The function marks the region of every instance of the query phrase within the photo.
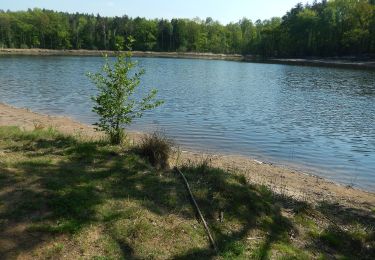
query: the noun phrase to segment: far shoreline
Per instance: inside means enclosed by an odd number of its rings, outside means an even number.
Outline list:
[[[10,55],[18,56],[16,55],[25,56],[88,56],[99,57],[104,55],[113,56],[114,51],[106,50],[87,50],[83,49],[75,50],[64,50],[42,49],[7,49],[3,48],[5,49],[0,49],[0,56],[12,56]],[[167,58],[174,58],[197,59],[218,60],[239,61],[243,61],[244,56],[236,54],[219,54],[207,53],[185,52],[163,52],[141,51],[132,51],[132,55],[135,57],[144,57]]]
[[[132,53],[134,57],[146,57],[163,58],[186,59],[218,60],[220,60],[255,63],[276,64],[293,65],[300,66],[323,67],[340,68],[366,70],[375,71],[375,59],[357,59],[341,57],[336,58],[268,58],[266,59],[251,55],[229,54],[200,53],[196,52],[165,52],[143,51],[133,51]],[[115,52],[106,50],[83,50],[85,49],[73,50],[36,49],[24,49],[4,48],[0,50],[0,57],[3,56],[86,56],[97,57],[102,56],[105,54],[111,56]]]
[[[170,161],[172,168],[177,160],[181,163],[197,163],[203,160],[208,160],[212,166],[224,169],[234,174],[243,174],[247,179],[249,183],[254,183],[264,185],[268,187],[274,192],[280,195],[293,197],[298,200],[306,201],[316,204],[322,201],[332,201],[348,207],[354,206],[363,208],[368,210],[370,205],[375,209],[375,194],[374,192],[354,187],[349,187],[327,179],[296,169],[286,166],[275,165],[271,163],[257,161],[250,157],[236,155],[214,154],[206,154],[202,152],[188,149],[190,150],[180,150],[180,155],[176,151]],[[92,126],[81,123],[68,117],[54,116],[33,112],[26,108],[18,108],[6,104],[0,103],[0,126],[16,126],[26,130],[33,130],[35,125],[47,127],[52,127],[64,134],[74,135],[91,139],[104,136],[100,133],[96,132]],[[130,139],[136,144],[144,133],[138,132],[129,132]]]

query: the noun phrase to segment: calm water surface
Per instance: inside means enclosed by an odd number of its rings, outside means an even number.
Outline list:
[[[148,87],[158,87],[159,97],[165,100],[165,105],[152,112],[148,113],[134,124],[130,129],[144,131],[163,130],[183,147],[211,152],[238,154],[287,165],[313,173],[344,184],[353,183],[360,188],[375,191],[375,73],[367,71],[290,66],[286,65],[255,64],[234,62],[178,59],[139,58],[140,65],[147,70],[142,82]],[[0,101],[21,107],[26,107],[39,112],[69,116],[86,123],[93,123],[96,119],[91,110],[92,104],[89,97],[95,93],[95,89],[84,74],[89,71],[96,72],[102,63],[102,59],[95,57],[0,57]]]

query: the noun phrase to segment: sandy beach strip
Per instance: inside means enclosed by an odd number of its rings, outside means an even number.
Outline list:
[[[307,173],[301,172],[285,167],[277,166],[255,160],[242,156],[235,156],[215,154],[204,154],[200,152],[184,151],[174,152],[174,154],[170,160],[173,167],[177,160],[179,164],[188,163],[197,163],[203,160],[207,160],[211,166],[218,167],[233,173],[234,174],[244,174],[250,183],[262,184],[268,187],[277,194],[292,197],[297,200],[317,204],[324,201],[332,203],[336,203],[342,207],[359,208],[363,209],[372,214],[375,207],[375,193],[365,191],[351,187],[344,186]],[[17,126],[28,131],[34,129],[36,125],[42,125],[45,127],[52,127],[65,134],[83,136],[91,138],[97,138],[103,136],[102,133],[96,132],[93,126],[80,123],[68,117],[52,116],[33,112],[28,109],[15,107],[0,103],[0,126]],[[128,135],[136,143],[142,134],[133,132]]]
[[[109,56],[114,55],[114,51],[102,50],[65,50],[43,49],[38,49],[0,49],[0,56],[18,55],[29,56],[97,56],[99,57],[105,55]],[[240,61],[244,60],[244,56],[236,54],[220,54],[208,53],[186,52],[170,52],[136,51],[132,51],[132,55],[135,57],[147,57],[170,58],[183,58],[196,59],[219,60]]]
[[[144,57],[167,58],[197,59],[212,60],[243,61],[243,62],[258,63],[279,64],[305,66],[320,67],[347,68],[348,69],[375,70],[375,59],[367,60],[359,59],[357,60],[349,58],[303,58],[296,59],[288,58],[264,58],[252,55],[228,54],[203,53],[193,52],[174,52],[134,51],[132,53],[134,57]],[[34,48],[32,49],[18,49],[4,48],[0,50],[0,56],[60,56],[95,56],[99,57],[105,54],[109,56],[114,55],[114,51],[102,50],[87,50],[83,49],[77,50],[65,50],[43,49]]]

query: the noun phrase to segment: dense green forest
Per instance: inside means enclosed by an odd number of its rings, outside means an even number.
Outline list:
[[[253,54],[269,57],[340,56],[351,55],[375,54],[375,0],[324,0],[304,5],[299,3],[281,18],[274,18],[262,21],[258,20],[254,22],[248,19],[244,18],[237,22],[224,25],[210,18],[203,20],[197,18],[192,20],[186,19],[174,19],[170,20],[160,19],[131,18],[127,16],[119,17],[103,17],[99,15],[79,14],[72,14],[39,9],[14,12],[0,10],[0,48],[38,48],[61,49],[89,49],[112,50],[118,45],[124,45],[125,40],[130,34],[136,41],[133,49],[143,51],[163,51],[200,52]]]

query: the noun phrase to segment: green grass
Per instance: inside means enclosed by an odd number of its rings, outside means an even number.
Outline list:
[[[210,167],[207,163],[187,165],[182,168],[212,232],[219,249],[217,254],[211,249],[202,225],[197,219],[182,181],[173,170],[157,170],[132,147],[112,146],[103,141],[89,141],[62,135],[52,129],[25,132],[15,127],[0,127],[0,254],[5,258],[55,259],[64,256],[70,259],[169,259],[323,259],[340,258],[371,259],[374,254],[374,216],[366,216],[356,208],[342,215],[337,205],[320,205],[316,207],[287,198],[279,198],[264,186],[248,184],[243,176],[229,173],[223,170]]]

